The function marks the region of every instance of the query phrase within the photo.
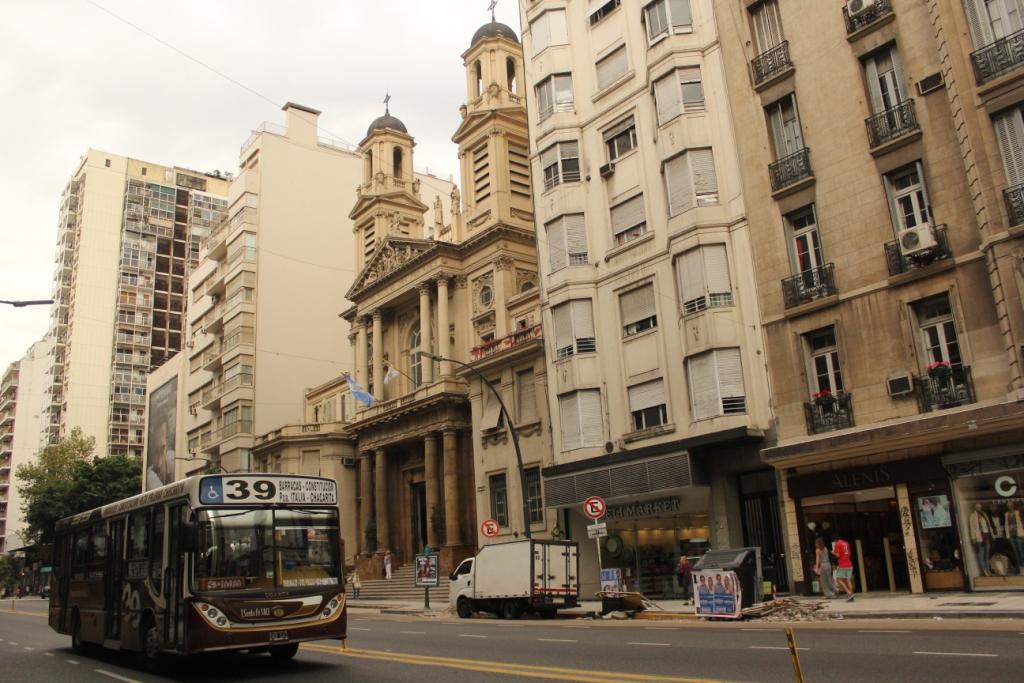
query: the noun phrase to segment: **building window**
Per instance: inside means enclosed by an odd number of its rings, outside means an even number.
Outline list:
[[[538,420],[536,401],[535,380],[534,369],[524,369],[516,372],[516,389],[518,424],[522,425],[534,423]]]
[[[579,353],[596,352],[596,341],[593,322],[592,303],[590,299],[577,299],[552,307],[552,313],[555,335],[555,356],[557,360]]]
[[[1013,188],[1024,183],[1024,118],[1020,106],[997,113],[993,118],[993,123],[1007,178],[1008,187]]]
[[[753,30],[759,54],[763,54],[772,48],[782,43],[784,39],[782,28],[781,16],[777,0],[765,0],[754,9],[752,16]]]
[[[662,125],[684,113],[704,110],[705,104],[700,68],[694,66],[676,69],[654,83],[654,91],[659,125]]]
[[[795,94],[791,93],[765,107],[777,159],[781,159],[802,150],[804,146],[796,103]]]
[[[531,524],[544,523],[542,500],[541,477],[539,468],[531,468],[526,470],[526,478],[527,500]]]
[[[975,47],[980,49],[1021,30],[1024,26],[1024,10],[1021,0],[965,0],[967,16]]]
[[[885,184],[897,236],[904,231],[929,222],[930,211],[924,179],[922,165],[919,161],[885,175]]]
[[[566,14],[564,9],[546,11],[530,24],[530,28],[533,41],[533,56],[535,56],[550,46],[559,45],[564,45],[568,43],[566,24]]]
[[[506,474],[503,473],[489,476],[491,518],[498,522],[499,526],[504,527],[509,527],[508,512],[508,500],[507,481]]]
[[[864,59],[864,69],[873,113],[881,113],[892,109],[908,98],[899,55],[894,45],[889,45],[873,53]]]
[[[627,51],[625,46],[621,46],[606,56],[597,61],[596,66],[597,82],[597,86],[600,91],[610,86],[627,73],[629,67]]]
[[[792,269],[795,274],[815,271],[824,265],[814,204],[785,216],[788,231]]]
[[[541,153],[541,164],[544,176],[544,185],[546,190],[563,183],[580,181],[579,144],[575,141],[559,142],[548,148]]]
[[[687,368],[693,417],[697,420],[723,415],[746,413],[744,385],[740,353],[739,348],[719,349],[695,356],[687,360]]]
[[[490,182],[489,161],[489,152],[488,145],[486,142],[472,151],[473,177],[474,196],[477,204],[481,203],[490,196],[491,192]]]
[[[611,218],[613,237],[615,246],[620,246],[646,233],[647,229],[645,213],[642,194],[639,194],[611,208]]]
[[[595,25],[607,16],[613,11],[620,6],[622,0],[608,0],[605,2],[600,2],[600,0],[591,0],[590,4],[591,6],[589,20],[591,26]]]
[[[573,450],[578,448],[599,446],[603,444],[604,434],[600,391],[596,389],[588,389],[573,392],[559,396],[559,410],[563,451]]]
[[[413,329],[410,334],[408,351],[409,363],[409,368],[408,375],[412,385],[409,389],[417,389],[422,383],[422,357],[419,353],[421,342],[421,335],[418,322],[414,324]]]
[[[682,313],[687,314],[695,313],[711,307],[732,306],[733,302],[726,246],[722,244],[700,246],[675,257],[675,267],[682,304]]]
[[[547,223],[545,227],[549,257],[550,272],[553,273],[567,266],[589,265],[584,215],[585,214],[567,214]]]
[[[536,91],[538,106],[538,114],[541,121],[554,113],[559,112],[571,112],[574,108],[574,103],[571,74],[555,74],[543,80],[536,86]]]
[[[718,204],[718,191],[713,154],[710,148],[689,150],[666,161],[663,169],[669,202],[669,216],[676,216],[696,206],[705,206]]]
[[[637,144],[637,138],[634,117],[631,116],[603,132],[603,137],[608,153],[608,159],[613,162],[626,153],[636,148]]]
[[[810,362],[813,375],[812,393],[819,394],[826,391],[833,395],[842,394],[844,387],[834,327],[830,326],[805,335],[805,340],[810,357]]]
[[[663,425],[667,423],[667,413],[663,380],[660,379],[629,387],[628,392],[629,407],[632,417],[634,430],[638,431]]]
[[[926,366],[933,363],[948,363],[955,373],[961,371],[963,363],[958,341],[955,322],[948,295],[944,294],[914,304],[914,309],[920,331],[922,347],[925,354]]]
[[[619,299],[621,317],[623,325],[623,337],[632,336],[646,330],[655,328],[657,324],[654,289],[653,284],[648,284],[622,294]]]
[[[644,7],[644,16],[647,27],[648,38],[651,43],[670,33],[688,33],[692,31],[692,20],[690,4],[690,0],[656,0]]]

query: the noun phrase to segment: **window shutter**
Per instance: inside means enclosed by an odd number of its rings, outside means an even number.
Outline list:
[[[704,96],[701,78],[700,67],[687,67],[679,70],[678,72],[681,85],[682,97],[684,110],[702,108],[704,105]]]
[[[481,429],[485,430],[497,427],[501,416],[501,410],[499,402],[489,388],[484,387],[482,394],[483,413],[481,424]]]
[[[600,390],[585,390],[578,392],[580,400],[580,420],[582,431],[582,446],[599,446],[603,444],[604,435]]]
[[[655,302],[653,285],[649,284],[625,293],[620,298],[620,305],[622,320],[624,326],[655,316]]]
[[[588,263],[588,253],[584,214],[571,214],[563,217],[565,237],[570,265],[583,264]]]
[[[545,169],[558,161],[558,145],[554,145],[544,150],[541,154],[541,164],[542,170]]]
[[[670,216],[675,216],[693,207],[694,203],[692,186],[688,163],[687,154],[683,153],[665,162],[665,177],[668,195]]]
[[[673,71],[655,83],[655,97],[659,126],[680,115],[684,111],[678,72]]]
[[[1008,185],[1012,187],[1024,183],[1024,121],[1020,109],[1015,108],[1009,111],[1001,113],[994,118],[994,126],[1007,177]]]
[[[579,299],[571,301],[572,309],[572,324],[573,332],[576,340],[583,339],[593,339],[595,336],[592,309],[592,304],[590,299]]]
[[[569,450],[578,448],[582,445],[581,437],[578,392],[559,396],[559,409],[562,445],[562,450]]]
[[[552,15],[551,11],[543,14],[531,24],[531,31],[533,35],[533,50],[534,57],[551,44],[551,30],[550,20]]]
[[[539,113],[542,117],[551,113],[553,106],[553,85],[554,77],[551,77],[541,82],[535,89],[537,96]]]
[[[603,133],[603,140],[606,142],[624,132],[635,125],[633,116],[630,116],[609,129],[606,129]]]
[[[901,57],[894,44],[888,48],[896,79],[896,85],[899,96],[901,102],[909,98]]]
[[[611,209],[612,226],[613,234],[617,235],[643,222],[644,222],[643,194],[640,194],[616,206]]]
[[[532,369],[517,372],[518,388],[518,414],[519,424],[528,424],[534,422],[537,418],[535,386],[535,377]]]
[[[571,308],[571,302],[559,305],[552,309],[552,314],[554,326],[556,351],[568,347],[574,347],[572,327]]]
[[[787,152],[787,148],[786,137],[784,129],[784,119],[782,109],[784,102],[780,101],[770,105],[769,114],[769,121],[776,152],[776,159],[786,156]]]
[[[686,252],[677,258],[677,271],[679,279],[681,296],[683,303],[704,297],[705,293],[703,266],[700,248]]]
[[[745,396],[740,353],[738,348],[715,350],[717,365],[720,394],[723,398],[741,397]]]
[[[969,25],[975,49],[980,49],[994,42],[994,35],[989,21],[985,4],[985,0],[964,0]]]
[[[558,144],[559,153],[560,159],[579,158],[579,145],[578,141],[566,141]]]
[[[670,7],[672,23],[673,27],[686,26],[691,26],[692,22],[690,0],[670,0]]]
[[[630,387],[628,388],[629,408],[631,412],[650,408],[665,404],[663,385],[663,381],[659,379]]]
[[[688,359],[688,375],[694,419],[701,419],[721,414],[721,407],[715,373],[714,352],[709,352]]]
[[[544,13],[548,18],[549,45],[564,45],[568,43],[566,23],[566,14],[564,10],[555,10]]]
[[[883,106],[878,74],[877,63],[874,56],[870,56],[864,60],[865,77],[868,85],[869,94],[871,105],[871,110],[874,114],[883,111]]]
[[[703,253],[704,269],[707,291],[713,294],[731,292],[726,246],[723,244],[702,246],[700,249]]]
[[[625,47],[623,46],[613,52],[596,63],[598,89],[602,89],[610,85],[623,75],[628,69],[627,55]]]
[[[567,263],[567,255],[565,246],[566,238],[565,222],[564,217],[550,222],[546,225],[548,251],[549,257],[550,272],[555,272],[565,267]]]
[[[691,150],[687,153],[690,157],[693,174],[693,183],[697,195],[717,194],[718,190],[712,150],[708,148]]]

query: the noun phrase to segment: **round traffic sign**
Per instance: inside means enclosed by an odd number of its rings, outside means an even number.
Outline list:
[[[500,530],[500,526],[496,520],[492,519],[487,519],[482,522],[480,529],[482,534],[486,537],[491,538],[497,536]]]
[[[607,506],[605,500],[598,496],[592,496],[585,500],[583,504],[584,514],[589,518],[595,520],[602,518],[606,514]]]

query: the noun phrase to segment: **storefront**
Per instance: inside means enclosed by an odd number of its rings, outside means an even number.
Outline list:
[[[1017,446],[944,456],[943,462],[953,481],[956,515],[964,550],[967,575],[973,590],[1003,590],[1024,589],[1024,486],[1024,447]]]

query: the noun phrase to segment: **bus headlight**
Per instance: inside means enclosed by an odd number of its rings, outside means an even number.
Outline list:
[[[219,613],[215,608],[210,607],[207,611],[207,616],[211,619],[216,619]]]
[[[217,624],[220,626],[224,626],[227,624],[227,620],[223,616],[217,619]]]

